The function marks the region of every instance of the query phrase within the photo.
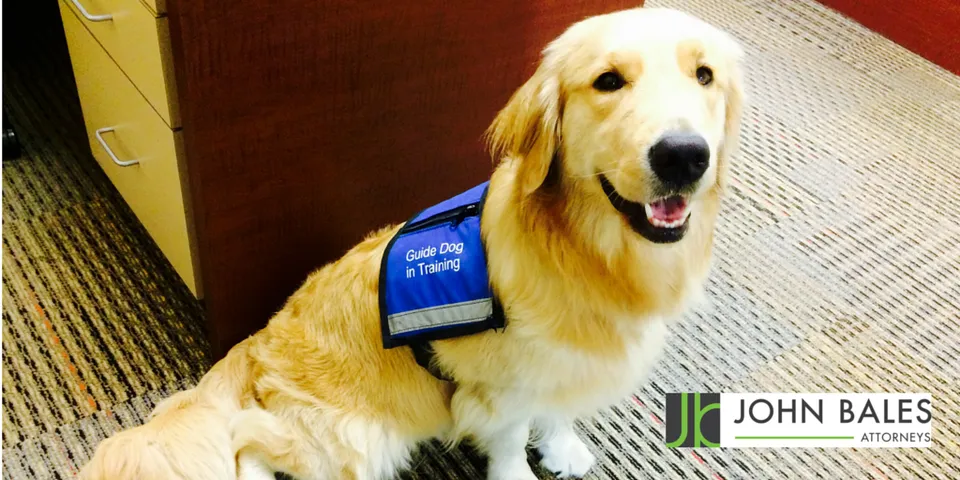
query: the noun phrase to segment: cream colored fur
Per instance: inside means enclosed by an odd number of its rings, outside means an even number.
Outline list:
[[[544,456],[543,465],[565,476],[582,476],[595,459],[573,432],[572,421],[622,399],[641,383],[663,347],[667,320],[677,317],[700,291],[709,268],[714,223],[730,155],[736,141],[741,107],[739,49],[727,35],[682,13],[658,9],[637,9],[591,18],[574,25],[546,48],[540,67],[499,114],[488,132],[496,166],[482,220],[492,286],[506,308],[507,329],[435,343],[437,365],[456,379],[456,384],[439,381],[416,364],[409,348],[382,349],[377,296],[381,256],[397,225],[373,233],[339,260],[313,273],[265,328],[231,350],[192,390],[177,394],[158,407],[150,422],[104,441],[81,475],[88,480],[270,478],[271,471],[285,471],[301,479],[387,479],[406,466],[416,443],[435,437],[453,443],[469,438],[490,455],[490,479],[534,479],[523,449],[531,438]],[[652,201],[653,176],[645,156],[650,146],[665,129],[690,127],[707,139],[711,150],[710,167],[691,198],[692,218],[686,237],[673,244],[653,244],[634,232],[606,198],[596,177],[601,171],[624,197],[637,202]],[[596,76],[612,68],[622,73],[629,83],[617,92],[599,92],[591,87]],[[704,64],[713,68],[715,81],[706,87],[697,83],[695,70]]]

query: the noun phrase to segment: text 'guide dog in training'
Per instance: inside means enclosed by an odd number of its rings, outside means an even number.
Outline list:
[[[408,466],[413,449],[421,442],[438,437],[452,444],[468,439],[489,456],[488,478],[496,480],[534,480],[525,449],[531,441],[542,455],[542,465],[562,477],[582,477],[596,458],[574,432],[573,422],[623,399],[639,386],[663,349],[668,321],[677,318],[700,293],[709,269],[715,223],[741,116],[741,49],[727,34],[682,12],[640,7],[577,22],[545,48],[538,69],[499,112],[487,133],[496,167],[489,181],[418,213],[406,223],[374,232],[338,260],[314,272],[263,329],[234,347],[193,389],[177,393],[157,406],[149,422],[103,441],[81,475],[90,480],[217,479],[274,479],[273,472],[285,472],[299,479],[389,479]]]

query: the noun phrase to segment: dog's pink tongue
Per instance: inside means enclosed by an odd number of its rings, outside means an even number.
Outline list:
[[[681,196],[674,196],[665,199],[659,200],[650,204],[653,217],[664,222],[672,222],[683,219],[686,207],[686,202]]]

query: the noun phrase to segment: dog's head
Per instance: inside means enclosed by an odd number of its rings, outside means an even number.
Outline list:
[[[620,222],[651,243],[681,242],[704,197],[715,197],[724,181],[730,154],[736,141],[741,110],[740,60],[743,52],[730,36],[695,18],[673,10],[641,8],[590,18],[572,26],[545,49],[539,68],[499,114],[487,134],[495,157],[517,161],[517,183],[522,195],[529,196],[560,188],[566,195],[603,203],[594,207],[608,217],[619,216]]]

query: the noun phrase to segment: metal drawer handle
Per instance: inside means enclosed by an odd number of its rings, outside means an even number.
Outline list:
[[[94,22],[99,22],[112,20],[113,16],[109,14],[101,15],[91,15],[79,1],[80,0],[71,0],[74,5],[87,20]]]
[[[102,128],[95,131],[95,137],[103,148],[108,154],[114,163],[121,167],[125,167],[138,164],[140,160],[121,161],[109,147],[101,135],[102,133],[113,132],[115,127],[105,127],[107,128]]]

